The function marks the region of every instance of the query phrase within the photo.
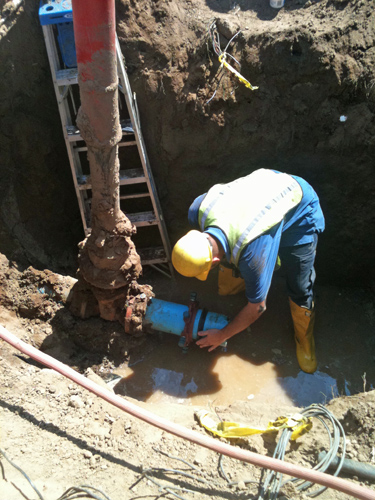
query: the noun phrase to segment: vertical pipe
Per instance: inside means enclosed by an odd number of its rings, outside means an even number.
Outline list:
[[[120,214],[119,195],[119,166],[117,145],[122,136],[119,119],[118,102],[118,84],[116,50],[115,11],[115,5],[114,0],[73,0],[72,4],[74,32],[77,58],[81,104],[77,119],[77,123],[81,134],[88,147],[88,155],[92,186],[92,226],[98,224],[101,229],[112,231]]]
[[[78,80],[80,92],[81,104],[76,121],[82,137],[86,143],[89,163],[92,189],[91,210],[91,235],[80,245],[79,264],[79,275],[80,283],[76,294],[79,311],[85,311],[86,303],[85,290],[81,291],[87,284],[97,300],[100,316],[104,319],[112,321],[117,320],[123,321],[124,307],[130,293],[133,297],[140,294],[143,290],[136,281],[141,272],[141,262],[130,236],[136,231],[120,208],[118,144],[122,137],[119,117],[118,94],[118,82],[116,48],[115,0],[72,0],[73,22],[78,68]]]

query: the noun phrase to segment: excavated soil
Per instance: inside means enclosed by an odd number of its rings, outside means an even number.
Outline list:
[[[318,293],[317,344],[319,367],[338,381],[338,394],[325,394],[328,408],[344,427],[349,458],[374,465],[375,381],[373,227],[374,222],[375,52],[375,12],[373,3],[365,0],[286,0],[284,9],[272,10],[266,0],[147,1],[117,0],[116,4],[117,28],[132,88],[136,93],[144,137],[172,244],[187,229],[186,212],[191,201],[214,183],[228,181],[260,167],[275,168],[306,177],[319,194],[328,227],[319,242],[317,263]],[[136,361],[166,341],[162,335],[135,338],[125,335],[121,325],[96,319],[80,321],[72,316],[66,303],[76,270],[77,243],[84,239],[38,15],[38,1],[0,1],[1,14],[0,27],[0,154],[0,324],[18,337],[112,390],[106,381],[119,365]],[[85,484],[101,489],[111,500],[143,498],[175,497],[165,487],[185,488],[191,491],[172,490],[182,498],[256,498],[263,470],[225,458],[220,468],[218,455],[133,418],[0,341],[0,449],[27,474],[47,500],[55,500],[70,487]],[[286,365],[295,377],[299,371],[294,358],[291,324],[282,290],[276,279],[268,301],[267,313],[253,329],[245,356],[258,365],[270,360],[280,374]],[[197,288],[204,307],[233,315],[241,303],[218,298],[211,283],[192,284],[189,279],[172,282],[145,269],[143,281],[152,285],[156,297],[186,304],[191,286]],[[210,404],[221,418],[258,426],[298,408],[275,399],[266,403],[247,398],[216,406],[214,393]],[[288,448],[285,460],[309,467],[316,465],[319,452],[329,447],[326,431],[318,421],[310,432]],[[221,70],[207,30],[215,20],[223,49],[234,35],[241,30],[227,50],[241,65],[241,74],[260,89],[251,91],[229,73]],[[194,418],[195,406],[170,403],[149,404],[123,395],[136,404],[193,430],[207,434]],[[6,500],[38,497],[23,476],[1,457],[0,498]],[[271,457],[278,438],[270,435],[243,439],[233,444]],[[356,475],[339,475],[371,489],[375,484]],[[325,500],[349,498],[330,489],[318,497]],[[289,487],[283,492],[284,498],[308,498]],[[211,363],[207,354],[207,366],[202,362],[201,371],[212,378]],[[154,468],[179,470],[174,475]],[[240,349],[236,341],[228,349]]]

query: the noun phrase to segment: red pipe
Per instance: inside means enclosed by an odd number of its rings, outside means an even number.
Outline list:
[[[14,347],[37,361],[58,372],[122,410],[148,423],[173,434],[224,455],[264,468],[323,485],[337,490],[361,500],[375,500],[375,491],[349,482],[343,479],[317,471],[308,469],[273,458],[259,455],[255,453],[237,448],[192,431],[153,414],[133,404],[101,387],[62,363],[44,353],[25,343],[9,332],[4,327],[0,326],[0,337]]]
[[[92,0],[88,1],[78,0],[73,0],[72,4],[74,32],[77,58],[77,62],[85,64],[92,62],[92,55],[103,50],[107,50],[115,52],[115,7],[114,0]]]
[[[123,308],[130,292],[129,283],[135,283],[131,293],[136,294],[136,281],[141,272],[141,262],[131,238],[135,230],[131,223],[122,211],[120,205],[118,144],[123,136],[119,118],[118,84],[116,44],[115,0],[73,0],[72,5],[74,31],[81,105],[75,122],[87,147],[87,156],[90,166],[91,194],[91,207],[90,234],[84,242],[80,244],[79,263],[79,281],[89,285],[98,303],[101,318],[112,321],[123,318],[124,313]],[[76,302],[82,301],[77,310],[84,310],[84,298],[77,287]]]
[[[118,97],[118,85],[116,41],[115,0],[73,0],[72,4],[74,33],[77,58],[78,75],[81,105],[77,118],[77,125],[87,146],[92,188],[92,225],[112,233],[117,221],[121,218],[119,200],[119,166],[117,146],[122,137],[122,133],[119,120]]]

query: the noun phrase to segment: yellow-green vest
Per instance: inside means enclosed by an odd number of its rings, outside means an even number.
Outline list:
[[[287,174],[279,173],[265,169],[259,169],[251,174],[226,184],[219,184],[212,187],[208,192],[200,206],[198,219],[201,230],[203,231],[210,226],[218,227],[223,231],[227,238],[231,253],[231,262],[237,265],[242,249],[250,242],[280,222],[288,212],[299,204],[303,195],[302,188],[294,178]]]

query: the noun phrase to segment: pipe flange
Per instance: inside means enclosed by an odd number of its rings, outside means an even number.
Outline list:
[[[126,309],[124,320],[124,328],[126,333],[130,334],[131,332],[131,320],[133,312],[133,310],[132,306],[128,306]]]
[[[124,329],[126,333],[130,334],[136,337],[143,335],[143,320],[145,316],[147,307],[149,301],[153,295],[152,291],[147,289],[140,294],[132,297],[127,301],[124,309],[125,311],[123,318]]]
[[[183,331],[180,336],[185,338],[185,348],[193,341],[193,329],[196,316],[199,306],[199,302],[194,299],[189,301],[189,306],[188,315],[184,319],[185,325]]]

